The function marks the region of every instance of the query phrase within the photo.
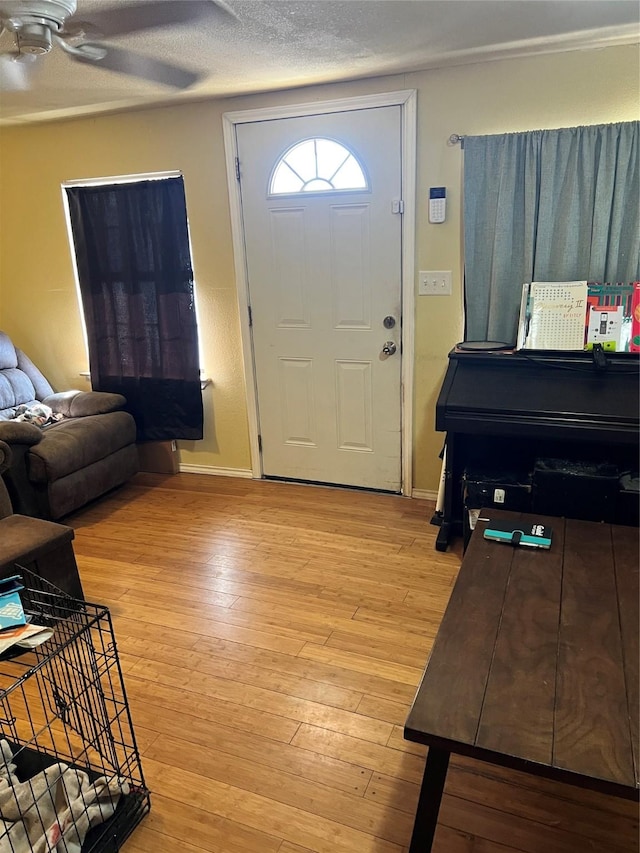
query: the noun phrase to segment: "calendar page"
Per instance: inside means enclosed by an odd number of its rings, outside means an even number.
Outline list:
[[[557,350],[583,350],[585,343],[585,323],[587,308],[587,294],[588,290],[586,280],[572,282],[534,282],[530,284],[526,310],[524,349]]]

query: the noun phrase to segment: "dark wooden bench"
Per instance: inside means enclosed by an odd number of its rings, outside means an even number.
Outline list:
[[[482,512],[482,517],[541,522],[554,528],[551,550],[516,547],[483,539],[484,522],[479,522],[467,550],[453,592],[405,726],[404,737],[429,747],[409,853],[430,852],[451,752],[548,778],[631,799],[638,799],[639,777],[638,531],[634,528],[555,518],[542,518],[490,509]]]

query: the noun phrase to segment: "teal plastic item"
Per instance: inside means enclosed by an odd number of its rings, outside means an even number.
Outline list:
[[[509,522],[502,522],[498,520],[490,522],[484,532],[484,539],[507,543],[516,546],[520,545],[524,546],[547,549],[551,548],[552,534],[552,529],[539,523]]]
[[[20,595],[20,591],[24,588],[19,575],[16,575],[0,580],[0,631],[26,624],[26,620]]]

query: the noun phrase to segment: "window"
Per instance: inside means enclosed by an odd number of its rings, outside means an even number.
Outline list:
[[[138,440],[202,439],[203,418],[194,291],[185,195],[182,176],[173,177],[66,185],[65,193],[88,343],[92,388],[123,394],[138,426]]]
[[[273,171],[269,188],[270,195],[310,192],[349,191],[368,189],[368,183],[363,169],[355,155],[339,142],[326,138],[313,138],[297,143],[288,149],[278,162]]]
[[[564,282],[568,281],[633,282],[640,274],[640,200],[638,170],[640,142],[640,121],[502,134],[464,137],[464,212],[466,340],[516,341],[523,282]]]

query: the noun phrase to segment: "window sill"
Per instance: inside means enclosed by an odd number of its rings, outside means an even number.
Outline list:
[[[200,380],[201,391],[210,385],[213,385],[213,380],[210,378],[205,378]],[[90,381],[90,371],[82,371],[78,374],[86,380]]]

